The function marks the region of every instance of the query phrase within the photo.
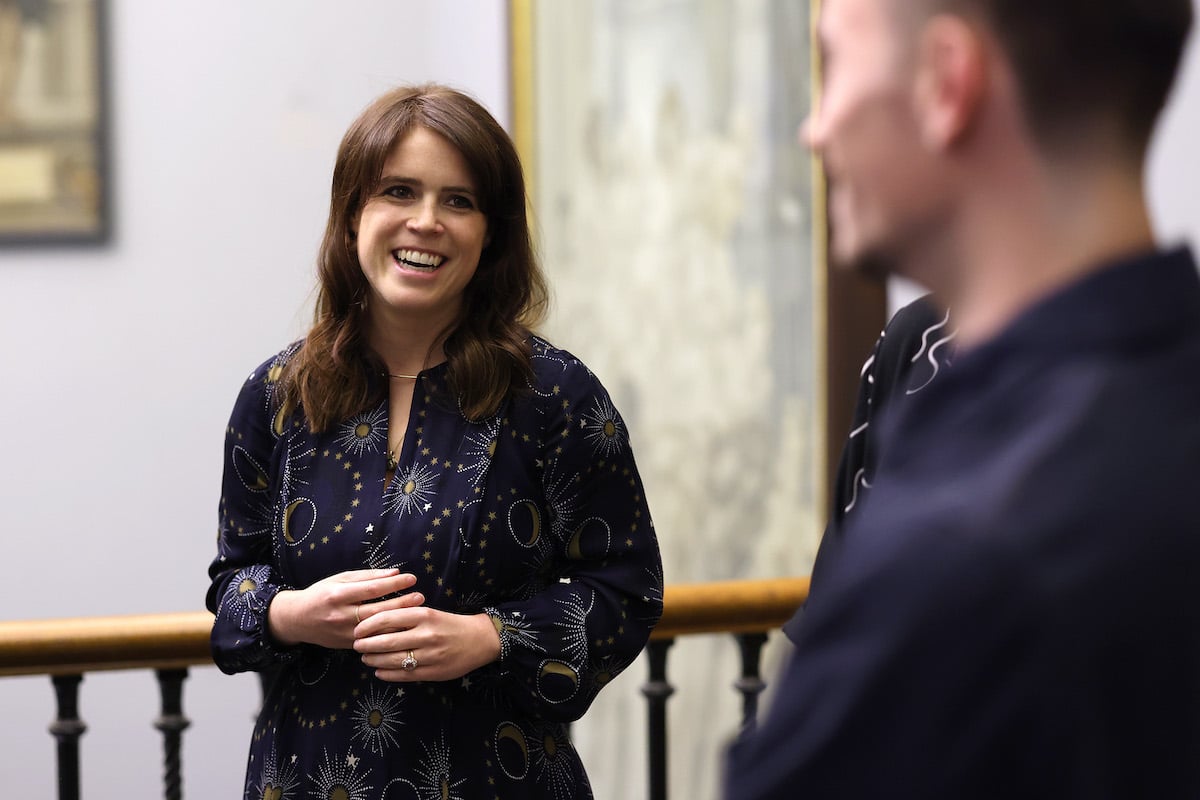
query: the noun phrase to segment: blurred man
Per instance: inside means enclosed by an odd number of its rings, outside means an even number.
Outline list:
[[[731,750],[725,794],[739,800],[766,798],[1200,798],[1200,510],[1194,487],[1200,477],[1200,280],[1190,251],[1155,246],[1142,186],[1146,147],[1175,75],[1191,20],[1191,0],[825,0],[818,29],[826,69],[823,96],[804,133],[829,173],[833,256],[844,263],[891,263],[953,307],[957,330],[955,366],[884,422],[882,455],[873,487],[847,519],[844,540],[794,630],[797,646],[765,723]]]

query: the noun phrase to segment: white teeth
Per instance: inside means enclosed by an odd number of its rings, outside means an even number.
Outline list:
[[[435,268],[439,266],[446,259],[437,255],[415,250],[401,249],[394,252],[394,257],[398,260],[410,266],[420,267]]]

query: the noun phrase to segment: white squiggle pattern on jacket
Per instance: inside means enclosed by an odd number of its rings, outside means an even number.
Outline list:
[[[952,331],[936,341],[930,347],[929,338],[934,332],[943,328],[949,322],[949,312],[947,311],[942,320],[922,333],[922,344],[920,350],[911,358],[911,363],[916,363],[923,355],[931,366],[933,371],[927,380],[919,386],[906,390],[906,395],[915,394],[930,384],[938,374],[941,366],[936,359],[936,353],[939,348],[949,343],[955,338],[957,331]]]

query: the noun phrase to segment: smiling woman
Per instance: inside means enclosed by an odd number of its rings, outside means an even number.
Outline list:
[[[600,382],[580,361],[533,334],[547,294],[530,245],[520,164],[510,139],[484,108],[463,94],[438,86],[399,88],[376,101],[350,126],[337,156],[328,224],[319,259],[320,293],[310,335],[258,366],[241,390],[227,432],[218,555],[210,567],[213,658],[226,673],[255,669],[273,676],[252,739],[244,796],[380,798],[399,796],[393,789],[458,799],[591,797],[590,784],[563,724],[582,715],[603,685],[636,658],[661,612],[663,585],[658,546],[624,424]],[[555,766],[529,769],[534,758]]]

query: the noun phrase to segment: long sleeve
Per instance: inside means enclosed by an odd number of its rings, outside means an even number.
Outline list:
[[[216,615],[210,641],[215,663],[226,673],[263,669],[289,659],[294,651],[274,645],[267,630],[267,610],[274,596],[285,586],[278,573],[272,550],[273,510],[272,493],[275,489],[270,467],[277,437],[273,430],[271,396],[283,355],[260,366],[251,374],[240,391],[226,431],[218,536],[218,554],[208,569],[211,582],[205,605]]]
[[[663,581],[660,555],[645,496],[629,444],[627,429],[603,387],[578,361],[566,361],[557,380],[536,403],[542,415],[542,486],[548,519],[543,537],[547,551],[537,583],[525,599],[497,603],[487,608],[500,635],[502,654],[498,667],[507,700],[528,713],[557,722],[580,718],[599,690],[637,657],[661,614]]]

